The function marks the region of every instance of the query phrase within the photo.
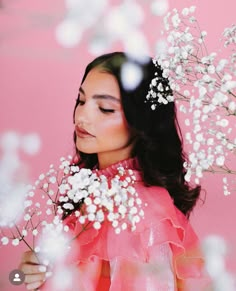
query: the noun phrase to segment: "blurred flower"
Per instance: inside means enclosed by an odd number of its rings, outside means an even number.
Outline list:
[[[5,132],[0,138],[0,147],[1,152],[0,169],[0,226],[3,227],[10,225],[12,227],[14,223],[19,220],[24,210],[24,204],[26,189],[27,178],[28,180],[27,173],[24,163],[20,159],[19,152],[21,150],[27,154],[33,155],[37,153],[40,147],[40,140],[37,134],[33,134],[21,135],[15,132]],[[6,243],[6,240],[3,241]]]
[[[98,22],[101,16],[104,12],[104,10],[107,4],[107,0],[99,0],[95,1],[87,0],[66,0],[66,14],[64,19],[58,25],[56,29],[56,38],[59,43],[63,46],[68,48],[73,47],[79,43],[83,34],[86,30],[97,22]]]
[[[227,244],[223,238],[216,235],[212,235],[205,238],[203,242],[203,249],[205,257],[206,265],[206,270],[212,279],[212,290],[216,291],[235,290],[236,284],[235,279],[231,273],[227,271],[225,262],[225,258],[227,253]]]
[[[31,133],[33,134],[29,134],[22,136],[21,141],[21,147],[23,151],[27,154],[32,155],[34,155],[38,153],[41,146],[41,141],[38,135],[39,134]]]
[[[65,19],[57,26],[56,31],[56,38],[59,44],[63,45],[63,46],[68,48],[73,47],[78,44],[81,39],[82,35],[82,32],[78,26],[78,24],[76,21],[69,19]]]
[[[125,0],[115,5],[110,5],[109,1],[105,0],[99,0],[95,2],[90,0],[66,0],[65,2],[66,10],[65,17],[58,25],[55,32],[58,43],[65,47],[73,47],[79,44],[84,34],[88,32],[88,47],[90,52],[95,55],[101,54],[111,47],[114,42],[121,42],[125,51],[138,55],[148,55],[150,51],[149,42],[146,37],[141,28],[145,20],[144,3],[133,0]],[[168,8],[168,0],[157,0],[155,1],[150,1],[150,12],[160,16],[164,14]],[[91,32],[91,27],[95,28]]]
[[[155,0],[153,1],[152,1],[151,5],[151,9],[152,13],[158,16],[162,16],[166,14],[169,8],[169,5],[167,0]]]
[[[140,83],[142,79],[143,75],[142,71],[139,65],[138,65],[131,62],[124,64],[122,67],[121,73],[121,77],[122,83],[125,89],[129,91],[130,90],[134,90]]]
[[[52,290],[60,291],[73,290],[75,285],[74,284],[74,276],[76,276],[76,275],[73,268],[66,266],[62,265],[64,264],[62,263],[58,265],[54,271],[52,281]]]

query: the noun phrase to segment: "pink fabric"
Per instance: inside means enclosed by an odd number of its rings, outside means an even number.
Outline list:
[[[98,231],[92,228],[85,232],[75,239],[72,245],[72,249],[76,249],[76,253],[70,261],[70,263],[80,269],[79,280],[83,282],[83,286],[92,286],[84,290],[108,290],[112,291],[127,290],[131,291],[144,290],[158,290],[162,291],[171,290],[183,290],[178,288],[178,282],[186,282],[190,279],[195,279],[199,280],[202,276],[203,258],[199,248],[199,243],[196,235],[184,215],[175,207],[169,194],[165,189],[156,186],[148,187],[144,186],[138,167],[136,159],[130,159],[118,163],[103,170],[95,170],[99,174],[103,174],[110,180],[117,172],[117,167],[120,165],[127,169],[133,169],[136,180],[134,185],[143,203],[144,217],[138,224],[135,231],[126,230],[117,235],[109,222],[104,222],[100,230]],[[75,235],[81,231],[81,226],[74,215],[72,215],[66,218],[65,223],[70,226],[71,232]],[[110,278],[101,278],[100,274],[101,272],[102,261],[108,261],[110,264]],[[93,272],[95,264],[98,271],[95,277]],[[101,279],[106,286],[101,287]],[[184,290],[196,290],[189,286],[188,289]],[[81,264],[88,267],[80,268]]]

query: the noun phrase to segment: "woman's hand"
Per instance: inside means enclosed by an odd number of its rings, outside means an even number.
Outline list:
[[[28,251],[23,253],[22,259],[19,268],[25,275],[25,280],[26,288],[29,290],[35,290],[42,286],[42,285],[46,279],[46,273],[47,269],[46,266],[39,264],[38,258],[36,256],[33,251]]]

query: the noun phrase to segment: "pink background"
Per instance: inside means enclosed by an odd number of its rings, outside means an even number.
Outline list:
[[[38,132],[42,141],[42,146],[38,155],[31,157],[23,157],[30,167],[30,176],[33,181],[41,172],[45,172],[50,164],[58,161],[60,157],[71,153],[73,144],[72,139],[73,128],[72,123],[72,111],[80,82],[85,66],[94,57],[88,54],[85,37],[77,47],[70,49],[66,49],[57,44],[54,35],[55,26],[64,17],[64,2],[60,0],[55,1],[9,0],[3,1],[3,6],[0,10],[0,68],[1,72],[0,85],[0,134],[10,129],[25,134],[32,132]],[[217,234],[223,236],[229,245],[229,254],[231,258],[228,262],[235,272],[236,250],[235,210],[236,200],[236,192],[225,198],[217,176],[208,175],[203,181],[203,187],[207,190],[206,202],[197,206],[191,217],[192,224],[201,239],[210,234]],[[202,28],[208,32],[207,45],[210,51],[217,50],[223,28],[230,26],[235,22],[235,16],[236,4],[235,0],[215,1],[198,0],[192,1],[188,0],[170,0],[170,7],[183,8],[192,5],[197,5],[197,17]],[[0,249],[1,262],[0,269],[0,289],[5,291],[18,290],[26,290],[19,286],[14,287],[8,283],[8,275],[11,270],[17,268],[22,250],[27,247],[15,248],[10,246]],[[154,29],[150,18],[144,28],[146,35],[152,40],[158,37],[159,30],[158,20]],[[117,44],[111,50],[118,50],[123,48]],[[122,1],[109,1],[116,4]]]

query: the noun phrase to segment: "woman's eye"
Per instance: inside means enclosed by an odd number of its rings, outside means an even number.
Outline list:
[[[85,104],[85,101],[81,100],[78,100],[77,103],[77,105],[81,105],[80,106]]]
[[[116,111],[113,109],[107,109],[100,107],[99,106],[100,111],[104,113],[113,113]]]

